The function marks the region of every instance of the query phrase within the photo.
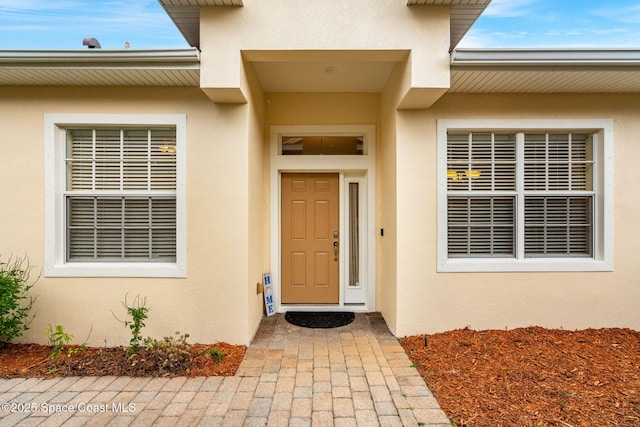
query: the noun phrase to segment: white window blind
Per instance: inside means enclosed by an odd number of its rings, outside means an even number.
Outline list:
[[[67,129],[66,134],[66,243],[66,261],[145,261],[172,262],[176,260],[176,132],[175,127],[157,128],[83,128]]]
[[[515,256],[516,144],[515,134],[486,132],[474,133],[449,133],[447,148],[447,187],[449,195],[447,204],[448,228],[448,253],[450,257]]]
[[[469,257],[592,257],[594,244],[594,209],[595,199],[593,171],[594,165],[592,134],[585,132],[451,132],[447,133],[447,253],[450,258]],[[523,230],[520,236],[517,230]]]
[[[594,195],[593,188],[593,150],[591,136],[585,133],[524,133],[525,239],[525,255],[529,257],[592,256],[593,210]],[[539,192],[547,193],[542,196]]]

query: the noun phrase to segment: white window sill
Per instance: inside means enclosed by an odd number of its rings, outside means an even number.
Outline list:
[[[175,263],[112,263],[84,262],[82,263],[71,263],[59,264],[45,268],[45,277],[149,277],[186,278],[186,272],[185,268]]]
[[[582,272],[605,271],[613,271],[613,263],[608,261],[595,260],[590,258],[586,259],[567,258],[545,259],[528,259],[524,260],[508,259],[448,259],[443,262],[438,263],[438,272]]]

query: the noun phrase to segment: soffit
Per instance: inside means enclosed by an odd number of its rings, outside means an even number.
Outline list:
[[[280,51],[254,51],[248,50],[242,52],[244,60],[254,68],[262,89],[266,92],[356,92],[377,93],[382,91],[388,80],[394,66],[398,63],[407,59],[409,52],[404,50],[388,50],[298,51],[294,50]]]
[[[243,6],[243,0],[158,0],[190,45],[194,47],[200,47],[200,6]],[[450,6],[450,51],[455,47],[492,0],[407,0],[407,6]]]
[[[450,50],[453,50],[490,3],[492,0],[407,0],[407,5],[412,6],[422,5],[441,6],[450,6]]]
[[[157,0],[165,10],[189,44],[190,46],[200,48],[200,7],[215,6],[222,7],[226,6],[231,7],[239,7],[243,6],[243,0]]]
[[[199,86],[200,75],[199,54],[196,49],[142,51],[134,50],[101,50],[71,51],[0,51],[0,85],[5,86],[190,86]]]
[[[451,86],[448,93],[640,93],[640,50],[470,50],[457,50],[452,53],[451,68]]]
[[[451,74],[451,86],[448,93],[640,93],[640,71],[572,71],[568,70],[504,71],[454,70]]]

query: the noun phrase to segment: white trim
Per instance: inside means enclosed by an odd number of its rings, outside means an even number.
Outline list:
[[[438,177],[438,272],[505,272],[528,271],[612,271],[614,258],[613,249],[614,222],[613,211],[613,119],[505,119],[501,120],[481,119],[470,119],[454,120],[446,119],[437,121]],[[532,130],[541,131],[568,130],[593,131],[595,148],[594,153],[594,184],[597,203],[595,207],[594,238],[594,258],[519,258],[448,258],[447,251],[447,176],[442,172],[447,170],[447,133],[449,129],[464,131],[525,131]],[[520,226],[517,236],[523,231]]]
[[[539,67],[543,66],[556,67],[560,66],[575,67],[597,67],[601,69],[627,67],[637,67],[640,63],[640,50],[634,49],[455,49],[450,56],[451,67],[463,67],[506,68],[515,66],[520,67]]]
[[[109,114],[44,114],[45,188],[45,261],[44,274],[48,277],[186,277],[186,115],[131,115]],[[64,146],[64,128],[75,125],[120,126],[176,125],[176,160],[177,176],[176,199],[176,263],[127,263],[123,262],[105,263],[96,263],[65,262],[64,221],[63,185],[65,181]]]
[[[270,233],[271,271],[274,294],[275,311],[282,312],[289,310],[303,310],[328,311],[345,308],[354,311],[370,311],[375,309],[375,156],[375,125],[283,125],[270,127]],[[280,228],[281,219],[280,210],[281,172],[336,172],[340,174],[340,187],[342,194],[351,177],[360,177],[366,184],[366,214],[366,229],[363,224],[363,234],[367,244],[362,246],[364,262],[366,269],[367,282],[363,289],[364,304],[352,305],[345,305],[344,299],[346,240],[340,238],[340,302],[335,305],[281,305],[280,270],[281,263]],[[364,135],[364,155],[288,156],[280,154],[280,142],[283,135],[307,136],[315,135],[334,136]],[[341,230],[346,230],[344,223],[344,197],[341,197],[340,216]]]
[[[359,196],[358,204],[359,212],[359,227],[361,231],[359,235],[359,242],[360,252],[362,252],[362,248],[366,248],[367,242],[372,237],[368,235],[367,206],[367,180],[365,176],[361,175],[346,175],[344,178],[344,184],[342,187],[342,203],[344,207],[344,213],[343,217],[344,223],[341,229],[343,230],[343,240],[344,255],[341,260],[343,268],[342,289],[344,293],[342,300],[346,304],[354,304],[366,302],[366,294],[367,288],[366,284],[370,283],[367,266],[368,262],[367,257],[359,256],[359,267],[360,277],[359,284],[353,287],[349,286],[349,264],[350,255],[349,246],[351,230],[348,221],[350,209],[349,198],[349,183],[357,183]]]

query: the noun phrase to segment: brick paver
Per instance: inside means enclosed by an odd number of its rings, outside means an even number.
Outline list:
[[[307,329],[288,324],[280,314],[264,319],[235,377],[168,378],[82,377],[43,379],[0,379],[0,403],[7,403],[0,412],[0,426],[96,426],[100,425],[129,426],[290,426],[450,426],[448,419],[395,338],[390,333],[381,314],[358,314],[350,325],[333,329]]]

